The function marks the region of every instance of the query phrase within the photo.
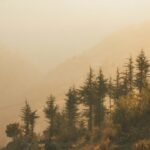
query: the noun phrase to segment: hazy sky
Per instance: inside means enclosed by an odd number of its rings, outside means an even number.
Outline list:
[[[45,71],[50,69],[54,67],[68,58],[78,54],[100,43],[100,41],[111,33],[131,24],[141,23],[145,21],[150,21],[150,0],[0,0],[0,43],[8,47],[13,51],[16,49],[27,58],[32,61]]]

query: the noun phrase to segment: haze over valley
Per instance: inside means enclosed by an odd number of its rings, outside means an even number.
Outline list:
[[[13,122],[15,118],[20,115],[20,109],[24,104],[26,98],[36,110],[38,108],[40,115],[42,113],[45,102],[50,94],[54,94],[57,99],[56,103],[62,107],[64,104],[64,97],[66,92],[70,86],[75,85],[77,88],[81,86],[91,66],[96,72],[101,68],[102,68],[106,77],[114,76],[117,67],[122,68],[123,64],[131,55],[135,58],[142,48],[150,59],[150,9],[149,11],[150,2],[145,0],[143,1],[137,0],[122,2],[116,0],[117,6],[112,0],[100,1],[97,0],[93,2],[84,0],[81,2],[78,0],[75,2],[70,2],[66,0],[59,2],[46,1],[42,2],[40,0],[34,1],[14,0],[14,2],[9,0],[5,1],[0,1],[0,86],[0,145],[3,145],[8,140],[5,135],[5,127],[9,122]],[[36,127],[38,132],[41,132],[41,128],[45,125],[46,121],[42,117],[39,119],[40,125]]]

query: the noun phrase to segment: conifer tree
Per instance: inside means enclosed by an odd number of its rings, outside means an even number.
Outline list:
[[[30,124],[31,136],[33,139],[35,125],[36,121],[37,118],[38,120],[39,116],[37,115],[37,111],[31,111],[30,118]]]
[[[101,69],[100,68],[99,74],[96,81],[97,85],[96,84],[97,88],[98,96],[100,100],[100,101],[104,99],[107,93],[107,79],[105,79],[104,75]]]
[[[138,56],[136,60],[136,71],[137,69],[136,75],[135,84],[140,93],[141,93],[143,88],[147,87],[148,83],[147,79],[148,77],[149,69],[150,65],[148,60],[145,55],[144,51],[142,50]]]
[[[69,129],[75,129],[76,125],[76,123],[78,115],[78,97],[77,92],[74,87],[69,89],[67,94],[66,95],[66,108],[65,106],[66,110],[66,115]]]
[[[118,100],[120,98],[121,94],[121,79],[119,70],[117,67],[116,80],[115,78],[114,90],[114,94],[113,95],[115,100]]]
[[[37,111],[32,111],[31,107],[30,106],[27,101],[25,101],[25,105],[22,109],[22,113],[21,118],[24,123],[24,129],[25,137],[29,137],[28,138],[30,137],[31,139],[33,138],[35,123],[37,118],[39,118],[38,114],[37,116]]]
[[[21,118],[24,124],[24,133],[27,138],[30,134],[30,122],[31,108],[27,101],[25,101],[25,105],[22,109],[22,111],[21,109],[22,113]]]
[[[109,103],[109,108],[110,118],[111,116],[112,109],[112,105],[113,93],[114,89],[112,81],[112,78],[110,77],[108,85],[108,89]]]
[[[134,68],[132,56],[130,56],[130,58],[128,60],[127,67],[126,65],[127,70],[128,78],[127,76],[128,80],[128,84],[129,88],[128,86],[130,92],[132,92],[134,84]]]
[[[55,97],[52,95],[51,94],[49,98],[48,96],[48,99],[46,103],[47,105],[44,109],[45,117],[47,118],[49,125],[48,130],[49,128],[48,135],[49,137],[47,138],[51,138],[54,134],[54,129],[55,115],[56,117],[58,107],[55,105]]]
[[[54,126],[53,133],[54,131],[55,136],[60,136],[68,132],[67,123],[66,115],[65,112],[57,112],[55,117]]]
[[[104,99],[107,93],[107,81],[104,76],[102,71],[100,68],[99,74],[96,81],[97,98],[97,99],[95,103],[95,126],[101,127],[100,126],[102,121],[104,117]]]
[[[87,113],[88,121],[88,127],[89,131],[92,131],[94,122],[94,105],[97,97],[95,96],[97,96],[96,93],[96,87],[94,79],[94,74],[92,68],[90,68],[90,71],[85,82],[83,87],[81,87],[80,93],[81,97],[81,101],[84,105],[88,107]]]
[[[128,80],[129,82],[128,77],[128,73],[126,69],[122,74],[122,78],[121,76],[122,81],[120,87],[120,96],[126,96],[129,92],[129,85],[128,87],[129,83]]]

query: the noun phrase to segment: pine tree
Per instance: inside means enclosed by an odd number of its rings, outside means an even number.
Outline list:
[[[57,112],[55,117],[54,126],[53,133],[54,131],[55,136],[59,136],[63,135],[68,132],[67,123],[66,115],[65,112]]]
[[[99,74],[96,81],[97,85],[95,86],[97,86],[98,96],[101,102],[103,99],[104,99],[107,93],[107,79],[105,79],[104,75],[101,69],[100,68]]]
[[[83,87],[81,87],[80,93],[81,97],[81,101],[84,105],[88,107],[87,113],[88,121],[88,127],[89,131],[92,131],[93,130],[94,118],[94,106],[96,99],[96,87],[94,79],[94,74],[92,68],[90,68],[90,71],[85,82]]]
[[[128,80],[129,82],[128,77],[128,73],[126,69],[122,74],[122,78],[121,76],[122,81],[120,87],[120,96],[125,96],[129,93],[130,89],[129,91],[129,85],[128,87],[129,83]]]
[[[115,100],[118,100],[121,96],[121,79],[119,69],[117,69],[116,77],[114,87],[114,92],[113,96]]]
[[[22,109],[22,113],[21,118],[24,123],[24,129],[25,137],[33,139],[31,138],[33,138],[35,123],[36,123],[36,119],[40,117],[37,115],[37,111],[32,111],[31,107],[30,106],[27,101],[25,101],[25,105]]]
[[[112,105],[113,93],[114,89],[112,81],[112,78],[110,77],[108,85],[108,89],[109,103],[109,107],[110,119],[111,117],[112,109]]]
[[[95,126],[100,127],[102,121],[104,117],[104,99],[107,93],[107,81],[104,76],[102,71],[100,68],[99,74],[96,81],[97,98],[96,102],[94,108],[95,106]]]
[[[37,115],[37,111],[32,111],[30,115],[30,126],[31,134],[31,138],[33,138],[35,125],[36,121],[37,118],[38,120],[39,116]]]
[[[24,123],[24,131],[25,137],[29,137],[30,133],[30,122],[31,108],[27,101],[25,101],[25,105],[22,109],[22,111],[21,109],[22,113],[21,118]]]
[[[140,93],[141,93],[143,88],[147,87],[148,83],[147,79],[148,77],[149,69],[150,65],[148,60],[145,55],[144,51],[142,50],[140,54],[138,56],[136,60],[136,70],[137,68],[136,77],[135,84]]]
[[[128,59],[127,67],[126,65],[128,77],[126,78],[128,78],[128,82],[129,90],[131,93],[133,91],[134,81],[134,68],[132,56]]]
[[[69,129],[75,129],[77,119],[78,115],[78,97],[77,92],[74,87],[72,89],[71,87],[66,95],[66,108],[65,106],[66,110],[66,115]]]
[[[120,86],[120,96],[125,96],[132,92],[133,90],[134,83],[134,79],[132,78],[134,78],[133,69],[134,69],[132,57],[131,56],[128,60],[128,62],[125,67],[126,67],[124,72],[120,73],[123,75],[119,78],[121,79]]]
[[[48,133],[49,137],[47,138],[51,138],[54,134],[54,129],[55,115],[56,117],[58,107],[55,105],[55,97],[52,95],[51,94],[49,98],[48,96],[48,99],[46,103],[47,105],[44,109],[45,117],[47,118],[49,125],[48,129],[49,129]]]

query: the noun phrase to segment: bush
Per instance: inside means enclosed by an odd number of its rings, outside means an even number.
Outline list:
[[[134,144],[133,149],[136,150],[150,150],[150,139],[146,140],[141,140]]]

